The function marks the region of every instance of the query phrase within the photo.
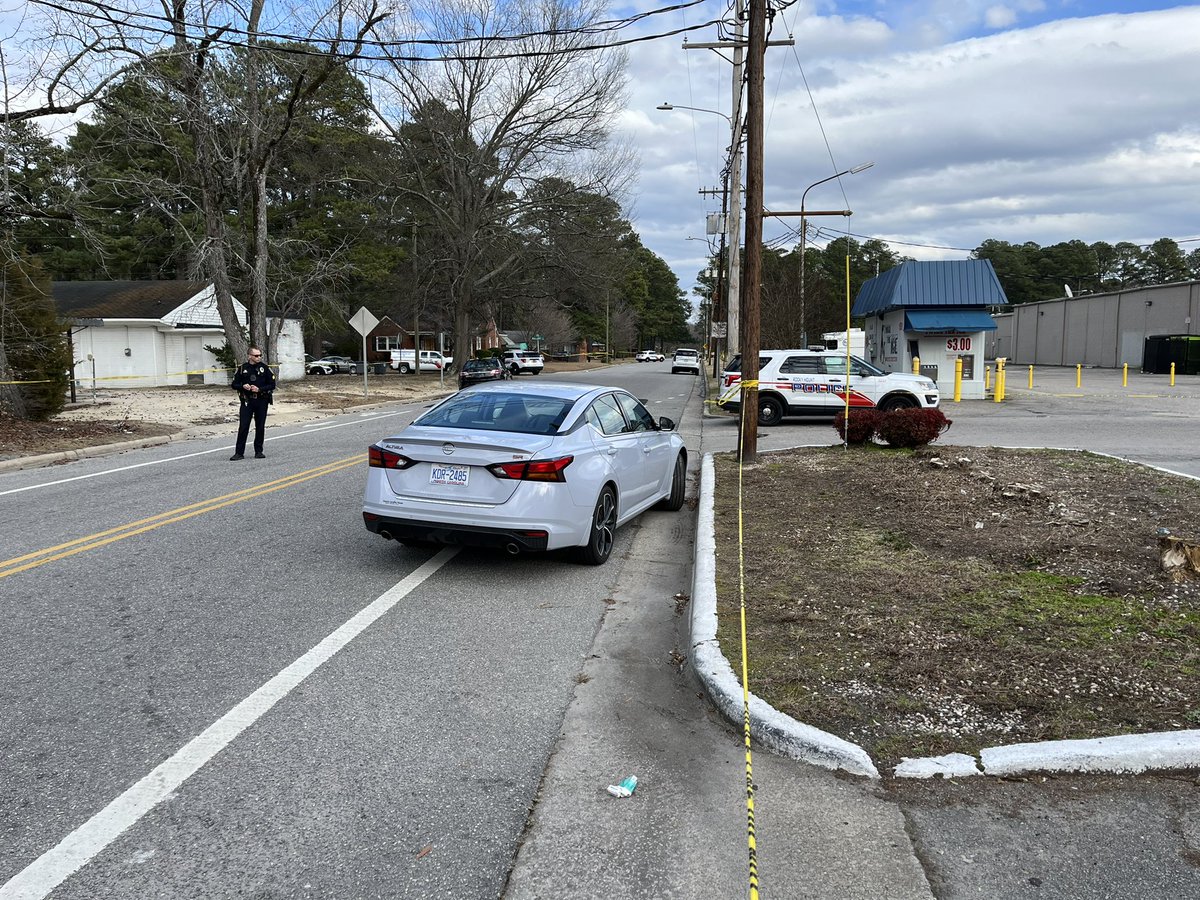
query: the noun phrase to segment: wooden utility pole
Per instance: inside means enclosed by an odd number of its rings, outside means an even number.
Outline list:
[[[766,0],[749,0],[749,37],[747,51],[746,172],[745,225],[745,258],[740,309],[741,391],[741,410],[739,440],[739,459],[743,465],[756,463],[757,451],[759,352],[760,348],[760,305],[763,203],[763,90],[766,42]]]

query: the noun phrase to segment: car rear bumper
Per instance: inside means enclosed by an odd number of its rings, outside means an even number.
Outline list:
[[[508,529],[445,523],[388,517],[364,511],[363,516],[366,529],[389,539],[423,541],[460,546],[484,547],[511,550],[514,545],[521,552],[538,552],[548,550],[549,532],[544,529]]]

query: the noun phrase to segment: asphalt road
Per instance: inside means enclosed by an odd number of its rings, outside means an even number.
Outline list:
[[[614,558],[597,570],[556,555],[514,559],[492,554],[415,552],[368,535],[359,517],[365,446],[409,419],[416,408],[393,407],[269,433],[266,460],[229,463],[230,441],[191,442],[0,476],[0,727],[0,897],[429,897],[745,897],[747,858],[741,734],[715,718],[682,661],[694,516],[654,511],[620,532]],[[1200,895],[1200,791],[1192,778],[1068,779],[884,786],[846,779],[756,750],[758,849],[763,896],[828,898],[1191,897]],[[1042,396],[946,408],[958,443],[1052,444],[1153,453],[1179,471],[1194,463],[1194,406],[1163,399],[1164,411],[1117,412],[1113,399]],[[669,364],[642,363],[571,377],[622,384],[680,423],[692,455],[733,446],[730,423],[700,417],[699,379],[669,375]],[[832,442],[829,424],[787,423],[762,435],[760,448]],[[616,801],[603,788],[631,773],[642,779],[633,797]]]
[[[229,463],[229,441],[191,442],[0,476],[0,607],[6,626],[0,634],[0,811],[0,897],[112,897],[495,897],[502,890],[550,755],[637,526],[622,530],[611,563],[595,570],[559,554],[515,559],[487,552],[417,552],[368,534],[360,518],[366,446],[412,417],[416,407],[341,417],[268,437],[266,459]],[[680,418],[692,383],[680,380],[674,398],[654,404],[655,413]]]

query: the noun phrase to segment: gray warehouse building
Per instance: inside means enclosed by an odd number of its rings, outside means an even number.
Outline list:
[[[1200,281],[1191,281],[1099,294],[1095,294],[1020,304],[1003,313],[993,312],[997,328],[987,336],[986,355],[990,358],[1004,357],[1013,363],[1025,365],[1068,366],[1080,365],[1103,368],[1142,367],[1147,339],[1167,335],[1200,335]]]

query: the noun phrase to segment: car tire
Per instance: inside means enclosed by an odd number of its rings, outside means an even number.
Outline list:
[[[686,467],[686,458],[681,452],[677,457],[673,473],[670,494],[661,501],[661,508],[670,511],[678,511],[683,505],[685,497],[687,472]]]
[[[888,412],[903,409],[917,408],[918,404],[916,400],[907,396],[900,395],[888,398],[881,407],[882,411]]]
[[[536,376],[541,374],[542,370],[541,368],[537,368],[533,370],[532,369],[532,374]]]
[[[764,397],[760,396],[758,404],[759,405],[758,424],[763,427],[771,427],[779,424],[783,418],[784,412],[782,404],[777,398],[770,396]]]
[[[411,368],[408,363],[400,362],[398,370],[400,375],[405,375],[410,374]]]
[[[356,375],[358,372],[357,366],[351,366],[349,368],[348,373],[351,375]]]
[[[516,364],[512,364],[509,368],[511,375],[515,378],[520,372],[520,367]]]
[[[611,554],[615,538],[617,515],[617,505],[615,493],[611,487],[606,485],[600,493],[590,521],[587,543],[579,548],[579,556],[582,562],[589,565],[600,565],[607,561]]]

